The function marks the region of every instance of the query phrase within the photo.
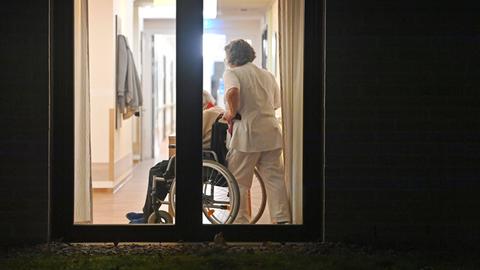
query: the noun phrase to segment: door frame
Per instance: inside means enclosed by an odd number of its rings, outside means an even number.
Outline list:
[[[202,101],[201,91],[195,91],[202,88],[202,36],[203,32],[202,1],[194,0],[177,0],[177,14],[176,35],[177,39],[176,96],[177,105],[176,119],[184,119],[177,122],[177,144],[176,153],[178,166],[183,169],[177,171],[177,208],[176,225],[85,225],[73,224],[74,194],[74,24],[74,0],[50,0],[50,50],[51,64],[49,75],[51,79],[50,94],[50,114],[51,124],[49,137],[51,141],[49,181],[50,199],[50,240],[59,240],[74,242],[132,242],[187,241],[211,241],[216,233],[221,232],[230,241],[322,241],[324,236],[324,128],[325,108],[324,104],[325,82],[325,0],[305,0],[304,125],[303,140],[304,146],[303,163],[303,199],[304,223],[300,225],[202,225],[201,206],[201,181],[192,181],[188,179],[201,179],[201,132],[202,114],[200,105]]]

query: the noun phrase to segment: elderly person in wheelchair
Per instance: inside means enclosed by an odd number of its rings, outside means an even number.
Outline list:
[[[149,175],[147,192],[143,212],[139,213],[131,212],[126,214],[127,219],[129,219],[131,224],[141,224],[151,222],[151,218],[153,211],[158,211],[157,207],[159,207],[168,193],[172,191],[172,179],[174,179],[174,159],[166,160],[160,162],[150,169]],[[225,110],[220,107],[215,105],[215,101],[209,92],[203,90],[203,112],[202,116],[203,120],[202,131],[202,145],[203,149],[210,149],[212,137],[212,128],[216,122],[223,122],[222,116]],[[163,216],[165,223],[170,223],[173,221],[164,212],[159,212],[165,216]],[[161,175],[167,180],[163,182],[159,181],[154,181],[154,177]],[[219,159],[218,162],[224,162],[224,157],[218,157],[214,153],[215,157],[208,157],[206,158]],[[156,204],[151,198],[159,198],[160,203]],[[204,174],[206,173],[205,170],[209,170],[209,165],[204,167]],[[211,153],[211,152],[207,150],[206,154]]]

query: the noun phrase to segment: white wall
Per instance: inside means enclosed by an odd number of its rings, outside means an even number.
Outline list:
[[[114,0],[114,14],[118,15],[120,23],[119,33],[125,36],[127,40],[129,47],[133,49],[134,40],[133,35],[133,10],[133,0]],[[125,157],[132,154],[132,131],[133,129],[132,118],[128,118],[130,119],[122,120],[122,126],[116,130],[115,133],[114,153],[115,161],[116,162]],[[136,64],[137,68],[138,66],[137,62]]]
[[[99,187],[95,182],[97,175],[101,175],[101,187],[114,188],[118,183],[128,178],[131,173],[133,164],[132,155],[132,136],[133,130],[132,119],[122,120],[120,127],[111,130],[110,115],[110,110],[115,109],[116,83],[116,57],[115,53],[116,41],[115,14],[119,19],[119,34],[125,35],[130,46],[132,46],[134,39],[134,0],[104,0],[100,1],[89,1],[89,28],[90,70],[90,87],[91,107],[92,163],[94,171],[93,178],[94,187]],[[113,148],[110,140],[110,132],[113,132]],[[113,160],[110,156],[113,151]],[[109,179],[104,179],[107,174]]]
[[[218,34],[222,34],[226,35],[227,43],[234,39],[239,39],[239,38],[252,40],[252,45],[256,53],[257,57],[254,61],[255,65],[261,66],[261,18],[251,18],[249,19],[218,19],[212,20],[213,22],[212,27],[205,29],[205,33]]]
[[[115,100],[114,92],[115,90],[115,45],[114,30],[113,0],[104,0],[102,1],[90,1],[88,6],[89,10],[89,43],[90,65],[90,85],[91,107],[91,139],[92,163],[109,163],[109,109],[114,108]]]
[[[276,77],[278,82],[280,82],[279,54],[279,36],[278,7],[278,1],[273,1],[266,13],[265,20],[268,30],[267,29],[268,48],[267,52],[268,56],[267,61],[267,69],[273,73]],[[275,32],[277,34],[276,47],[275,49],[273,42]],[[275,52],[276,64],[276,69],[273,61],[273,55]]]

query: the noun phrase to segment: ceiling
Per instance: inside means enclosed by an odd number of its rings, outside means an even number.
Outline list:
[[[273,1],[271,0],[217,0],[218,7],[219,11],[223,10],[224,9],[239,9],[237,10],[244,9],[250,9],[265,10],[268,5]]]
[[[264,16],[265,12],[270,5],[274,0],[217,0],[218,10],[218,18],[224,18],[222,19],[233,18],[241,19],[254,18],[261,18]]]
[[[261,9],[265,10],[268,5],[274,1],[272,0],[217,0],[218,8],[219,12],[223,9],[237,9],[239,10],[243,8],[246,9]],[[145,5],[152,5],[155,0],[135,0],[135,4],[140,6]],[[174,4],[176,0],[162,0],[161,3],[169,4]]]
[[[217,0],[217,9],[219,18],[235,18],[239,19],[243,17],[262,17],[267,9],[274,0]],[[137,6],[149,6],[153,4],[153,0],[135,0]],[[158,0],[165,5],[175,5],[175,0]]]

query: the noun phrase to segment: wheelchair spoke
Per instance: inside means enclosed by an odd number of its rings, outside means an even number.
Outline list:
[[[216,208],[221,209],[228,210],[230,209],[229,204],[230,206],[230,202],[228,200],[227,202],[223,201],[214,201],[210,208]]]
[[[232,223],[238,211],[238,187],[233,176],[228,171],[226,168],[217,162],[213,161],[204,161],[202,178],[203,186],[202,206],[205,217],[213,224],[227,224]]]
[[[220,181],[224,178],[223,175],[217,175],[217,178],[216,176],[215,180],[213,184],[215,185],[219,183],[220,183]]]
[[[216,173],[216,171],[212,169],[211,170],[210,168],[211,172],[207,180],[209,183],[213,177],[214,173]]]

